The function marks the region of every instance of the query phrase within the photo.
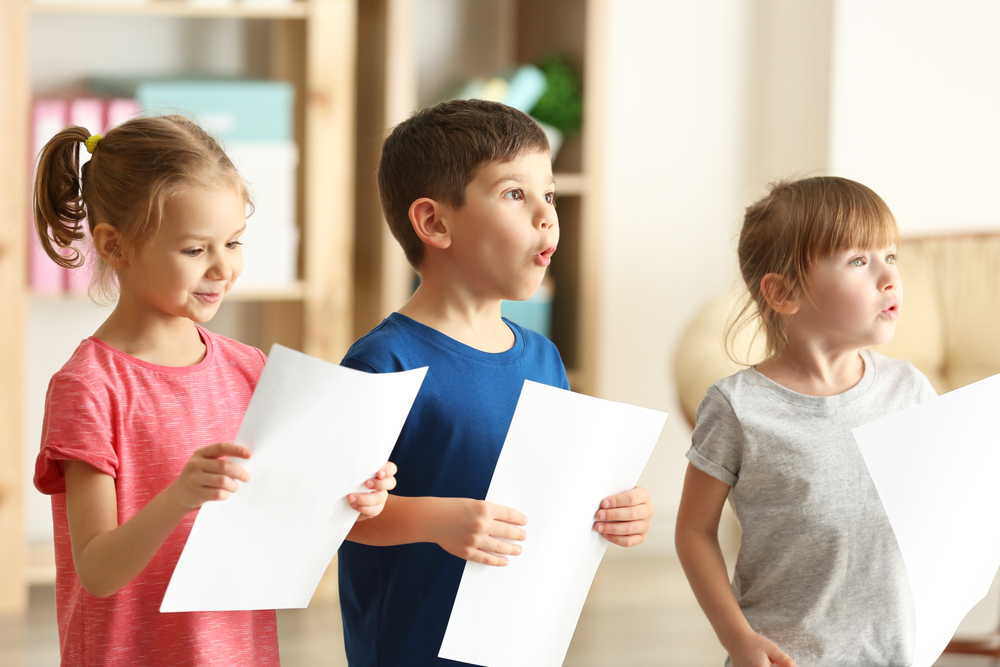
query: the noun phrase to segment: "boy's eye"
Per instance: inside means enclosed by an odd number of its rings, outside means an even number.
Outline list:
[[[227,243],[226,246],[229,249],[234,249],[237,247],[242,245],[242,242],[238,241],[239,240],[235,240]]]
[[[190,257],[196,257],[203,252],[203,248],[198,248],[186,249],[181,252]]]
[[[896,262],[896,255],[894,254],[889,254],[891,255],[887,255],[885,259],[887,263],[891,264],[895,264]]]
[[[524,201],[524,191],[518,188],[505,192],[504,197],[510,200],[517,201]]]
[[[865,266],[866,262],[865,258],[861,257],[857,257],[849,261],[849,265],[858,267]]]
[[[557,195],[554,191],[549,193],[546,193],[545,198],[545,202],[551,205],[555,205],[557,199]]]

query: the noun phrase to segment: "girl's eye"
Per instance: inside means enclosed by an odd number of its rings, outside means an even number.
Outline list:
[[[551,205],[555,205],[557,197],[556,192],[549,192],[551,193],[546,193],[545,198],[546,203]]]
[[[181,252],[186,255],[190,257],[196,257],[203,252],[203,248],[195,248],[191,249],[186,249]]]
[[[226,246],[229,249],[234,249],[237,247],[242,245],[242,242],[235,240],[227,243]]]
[[[866,260],[862,257],[857,257],[849,261],[849,265],[858,267],[865,266]]]
[[[524,193],[522,189],[517,188],[504,193],[504,197],[510,200],[517,201],[524,201]]]
[[[895,254],[891,254],[886,256],[886,262],[890,264],[895,264],[896,262],[896,256]]]

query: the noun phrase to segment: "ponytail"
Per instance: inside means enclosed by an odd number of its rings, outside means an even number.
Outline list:
[[[59,265],[66,268],[79,267],[84,262],[81,253],[72,246],[74,242],[85,238],[82,222],[87,216],[80,174],[79,157],[80,146],[91,136],[87,130],[78,126],[71,126],[59,132],[46,145],[40,155],[37,170],[33,203],[35,224],[41,244],[46,253]]]

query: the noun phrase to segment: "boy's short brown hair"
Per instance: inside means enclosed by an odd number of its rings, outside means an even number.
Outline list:
[[[550,150],[544,131],[529,115],[503,104],[481,100],[450,100],[421,110],[391,130],[383,145],[378,173],[378,185],[383,212],[393,235],[401,245],[410,264],[416,269],[423,259],[424,245],[411,226],[408,209],[415,200],[426,197],[457,207],[463,206],[466,188],[483,166],[490,162],[508,162],[527,152]]]

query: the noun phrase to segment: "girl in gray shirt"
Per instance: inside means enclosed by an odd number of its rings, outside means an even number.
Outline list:
[[[698,409],[675,536],[678,554],[695,594],[735,667],[910,666],[914,642],[913,603],[905,568],[891,528],[850,429],[936,396],[928,380],[909,363],[862,349],[891,340],[904,298],[895,259],[898,230],[891,212],[879,196],[861,184],[843,178],[819,177],[772,185],[769,195],[747,209],[738,250],[741,271],[749,293],[746,305],[728,332],[729,342],[742,326],[755,326],[766,342],[765,360],[711,386]],[[729,498],[744,532],[731,585],[716,535],[725,499]]]

